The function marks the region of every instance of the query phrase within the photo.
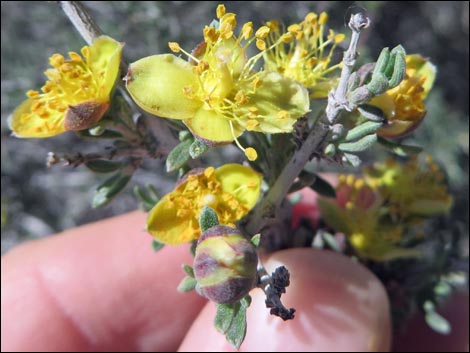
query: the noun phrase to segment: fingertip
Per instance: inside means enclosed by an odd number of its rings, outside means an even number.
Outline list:
[[[375,276],[362,266],[348,258],[336,253],[303,248],[286,250],[276,253],[267,261],[266,266],[269,271],[280,265],[287,266],[291,275],[291,283],[282,299],[285,305],[296,309],[296,316],[293,320],[284,322],[279,318],[271,316],[264,303],[264,293],[258,289],[251,291],[253,300],[247,314],[247,336],[239,351],[388,351],[390,344],[390,323],[388,299],[384,288]],[[180,351],[232,351],[222,334],[218,333],[212,325],[215,313],[215,304],[209,303],[199,315],[180,347]]]
[[[7,254],[2,260],[2,350],[73,350],[155,350],[172,351],[178,347],[187,329],[205,302],[195,293],[177,293],[176,287],[184,275],[180,264],[193,262],[187,246],[165,247],[156,254],[151,247],[151,237],[144,231],[145,213],[134,212],[67,231],[62,234],[21,246]]]

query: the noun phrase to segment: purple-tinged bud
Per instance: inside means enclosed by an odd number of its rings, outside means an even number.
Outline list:
[[[256,283],[258,256],[255,248],[251,242],[242,236],[238,230],[230,227],[218,225],[211,228],[204,232],[197,244],[194,262],[194,272],[197,283],[197,290],[204,296],[210,300],[222,304],[228,304],[237,302],[241,299],[254,287]]]

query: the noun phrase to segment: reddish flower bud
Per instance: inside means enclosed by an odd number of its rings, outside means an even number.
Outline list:
[[[237,229],[225,226],[216,226],[209,229],[200,237],[196,250],[194,265],[194,272],[197,283],[196,289],[205,297],[217,303],[224,304],[228,304],[236,302],[244,297],[256,285],[256,278],[258,258],[255,248],[250,241],[243,237]]]

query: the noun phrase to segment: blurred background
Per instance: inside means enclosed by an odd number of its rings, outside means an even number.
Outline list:
[[[132,193],[132,186],[153,183],[162,195],[172,187],[174,177],[162,174],[163,162],[156,160],[147,161],[136,174],[128,188],[112,203],[99,209],[92,209],[90,204],[95,188],[105,177],[94,174],[84,167],[73,168],[58,166],[48,169],[45,163],[47,152],[82,152],[100,151],[104,145],[92,145],[81,140],[71,132],[48,139],[17,139],[10,136],[7,119],[16,106],[22,102],[28,89],[38,88],[43,84],[49,56],[56,52],[77,51],[85,44],[55,2],[1,1],[1,249],[2,253],[24,240],[38,238],[82,224],[137,208],[138,204]],[[468,108],[469,62],[469,3],[453,1],[431,2],[411,2],[373,1],[364,2],[290,1],[269,2],[257,1],[226,1],[227,11],[237,13],[239,23],[251,20],[257,25],[274,17],[286,23],[298,22],[310,11],[327,11],[330,16],[329,25],[336,30],[348,33],[345,22],[352,9],[364,8],[372,19],[372,26],[362,37],[361,59],[365,62],[374,59],[383,47],[402,44],[409,53],[419,53],[431,59],[438,66],[438,76],[433,90],[427,100],[428,113],[423,123],[414,134],[406,139],[407,143],[420,145],[446,169],[455,203],[450,220],[463,234],[468,236],[469,193],[468,176],[469,132]],[[167,41],[178,41],[182,47],[191,48],[200,43],[202,27],[214,18],[217,2],[159,1],[152,2],[128,1],[85,2],[87,7],[105,33],[126,44],[124,51],[125,58],[129,63],[147,55],[168,52]],[[213,153],[212,158],[221,158]]]

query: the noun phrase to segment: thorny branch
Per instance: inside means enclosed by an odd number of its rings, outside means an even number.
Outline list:
[[[343,66],[338,87],[329,93],[327,107],[324,114],[316,121],[310,133],[300,148],[296,151],[262,201],[255,209],[252,215],[245,226],[245,231],[249,234],[254,234],[258,232],[269,218],[275,217],[280,205],[287,194],[291,185],[315,152],[320,152],[326,142],[328,136],[332,127],[338,119],[342,111],[349,109],[348,101],[346,96],[347,90],[347,84],[357,57],[357,45],[361,31],[369,26],[370,22],[369,18],[361,13],[351,15],[349,26],[352,31],[352,36],[348,50],[344,53]]]

